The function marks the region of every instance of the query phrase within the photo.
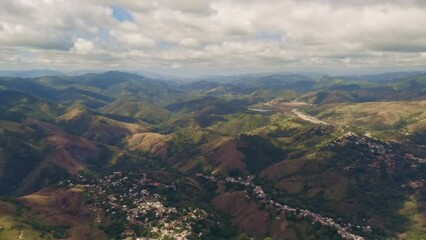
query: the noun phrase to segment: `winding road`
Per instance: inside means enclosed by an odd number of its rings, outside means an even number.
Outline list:
[[[306,113],[294,107],[312,106],[313,105],[305,102],[292,101],[294,102],[284,102],[278,103],[280,102],[274,102],[274,100],[271,101],[267,102],[266,102],[255,108],[250,108],[249,106],[248,110],[258,112],[269,112],[273,111],[282,113],[291,111],[292,113],[303,120],[313,123],[313,124],[330,125],[330,124],[317,118]],[[268,108],[266,109],[260,108],[263,106]]]
[[[290,111],[300,118],[306,121],[308,121],[315,124],[329,125],[328,123],[318,119],[319,118],[314,117],[303,112],[297,109],[294,109]]]

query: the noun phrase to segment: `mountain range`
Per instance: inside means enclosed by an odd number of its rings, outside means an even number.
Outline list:
[[[282,73],[241,75],[221,77],[212,76],[190,81],[173,81],[117,71],[66,76],[57,72],[41,70],[26,72],[0,72],[0,79],[0,203],[0,239],[301,239],[426,239],[426,74],[422,72],[390,73],[373,75],[339,76]]]

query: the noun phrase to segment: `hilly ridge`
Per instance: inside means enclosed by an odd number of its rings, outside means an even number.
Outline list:
[[[94,239],[134,238],[138,237],[165,238],[181,233],[191,240],[201,235],[206,239],[241,239],[245,237],[283,239],[414,239],[425,236],[425,175],[426,153],[423,136],[426,128],[424,74],[359,78],[327,77],[314,78],[309,76],[278,74],[210,79],[180,85],[121,72],[107,72],[72,77],[0,78],[0,105],[0,195],[6,198],[0,202],[0,236],[18,237],[22,233],[32,239],[55,238],[80,239],[84,236]],[[276,205],[298,210],[294,214],[279,210]],[[345,233],[337,230],[349,223]],[[173,226],[182,228],[177,233]]]

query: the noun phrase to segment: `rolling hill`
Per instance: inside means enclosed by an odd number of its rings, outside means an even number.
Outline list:
[[[76,76],[46,76],[30,78],[0,77],[0,233],[0,239],[118,239],[139,237],[173,239],[177,236],[188,239],[372,239],[423,239],[426,235],[425,189],[426,159],[425,140],[426,132],[425,73],[346,76],[306,76],[298,74],[259,74],[224,77],[210,77],[189,83],[169,82],[123,72],[110,71]]]

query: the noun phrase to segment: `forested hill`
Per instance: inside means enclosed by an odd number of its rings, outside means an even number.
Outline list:
[[[190,82],[166,81],[123,72],[112,71],[67,77],[51,71],[42,76],[16,76],[0,77],[0,216],[0,239],[117,239],[138,237],[172,239],[330,239],[426,239],[426,182],[426,75],[422,72],[351,76],[330,76],[295,74],[258,74],[203,78]]]

